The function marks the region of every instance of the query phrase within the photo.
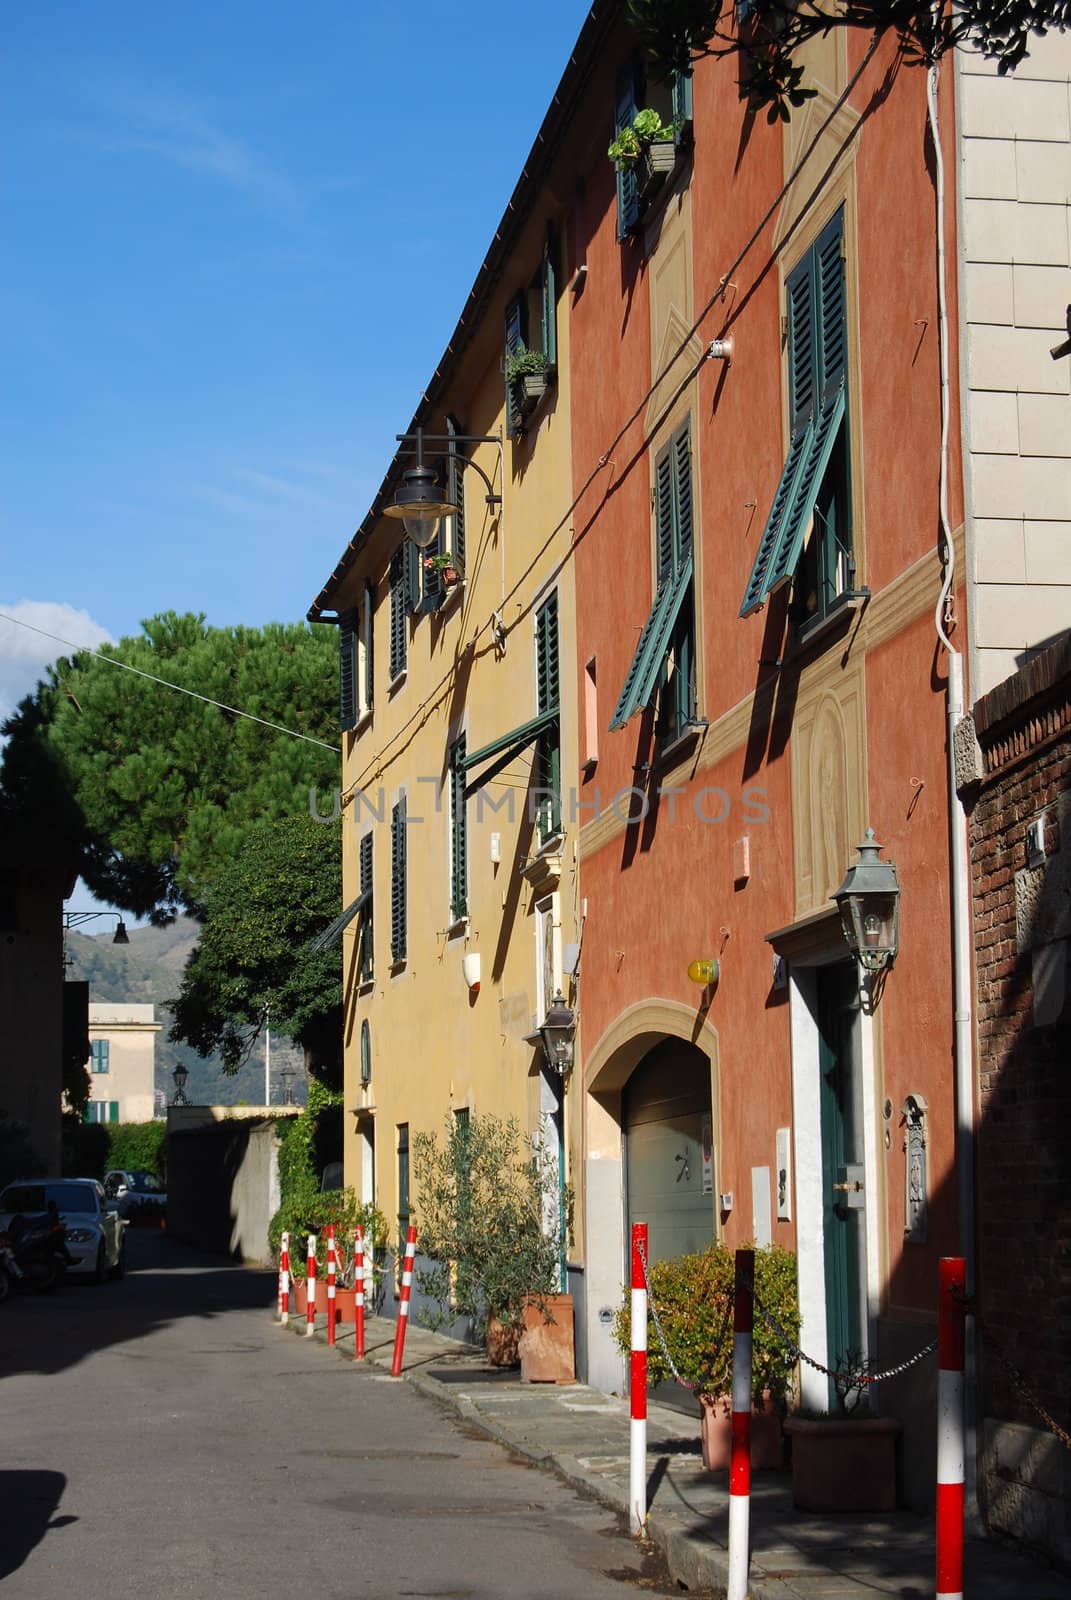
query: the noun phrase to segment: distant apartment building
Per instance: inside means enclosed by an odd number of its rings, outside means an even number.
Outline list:
[[[89,1005],[89,1032],[91,1052],[87,1065],[90,1075],[90,1097],[86,1115],[87,1122],[108,1123],[151,1121],[154,1115],[155,1038],[162,1025],[154,1020],[154,1006],[150,1003],[126,1004],[98,1001]]]

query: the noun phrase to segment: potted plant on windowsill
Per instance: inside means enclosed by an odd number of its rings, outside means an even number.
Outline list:
[[[896,1508],[896,1442],[902,1427],[895,1418],[876,1416],[871,1412],[867,1396],[872,1364],[858,1352],[850,1351],[839,1359],[831,1375],[837,1403],[829,1413],[797,1412],[787,1419],[784,1427],[791,1441],[793,1502],[798,1509],[813,1511],[890,1511]]]
[[[421,1314],[424,1321],[440,1327],[463,1319],[474,1337],[485,1337],[492,1364],[521,1364],[522,1377],[530,1381],[573,1381],[573,1299],[561,1291],[561,1268],[571,1208],[568,1191],[560,1193],[557,1165],[535,1139],[522,1135],[516,1121],[472,1114],[465,1123],[451,1116],[444,1137],[424,1132],[414,1138],[413,1157],[422,1253],[431,1263],[417,1271],[417,1287],[427,1299]]]
[[[461,581],[462,573],[455,560],[451,554],[443,552],[424,557],[424,566],[426,571],[438,573],[444,586],[449,587],[454,586]]]
[[[637,113],[631,125],[620,130],[608,149],[608,156],[620,170],[635,166],[641,200],[649,202],[676,165],[677,151],[675,139],[676,127],[673,123],[663,124],[659,112],[646,107]]]
[[[508,355],[506,362],[506,379],[515,406],[522,416],[529,415],[546,391],[552,375],[544,354],[521,345]]]
[[[727,1470],[730,1463],[734,1277],[734,1252],[716,1241],[703,1251],[651,1263],[649,1270],[648,1386],[673,1380],[673,1372],[654,1323],[655,1310],[674,1366],[696,1397],[701,1413],[703,1462],[708,1471]],[[781,1469],[784,1459],[782,1420],[795,1372],[795,1357],[756,1313],[753,1339],[751,1465],[757,1469]],[[755,1293],[791,1341],[798,1337],[796,1258],[791,1252],[772,1245],[755,1251]],[[629,1291],[615,1319],[614,1337],[623,1354],[630,1349],[630,1295]]]

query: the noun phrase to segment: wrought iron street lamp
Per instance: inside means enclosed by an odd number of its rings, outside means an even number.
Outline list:
[[[843,883],[833,896],[840,912],[845,937],[850,948],[864,970],[871,973],[880,973],[893,963],[898,952],[899,936],[899,903],[900,889],[896,867],[893,862],[879,860],[880,845],[869,827],[864,840],[857,848],[861,859],[849,868]]]
[[[109,911],[65,911],[64,916],[64,932],[80,926],[86,922],[101,917],[117,917],[117,925],[112,938],[113,944],[122,946],[129,945],[130,941],[124,922],[120,913]]]
[[[427,548],[434,542],[441,518],[457,514],[459,507],[447,494],[436,469],[424,463],[423,450],[425,442],[451,446],[484,443],[495,443],[501,452],[502,441],[498,436],[475,436],[456,434],[427,434],[419,427],[414,433],[395,436],[399,442],[415,445],[416,463],[406,470],[393,502],[382,508],[385,516],[402,520],[407,537],[419,548]],[[471,457],[457,453],[451,458],[459,469],[474,468],[486,486],[486,503],[493,508],[501,507],[502,499],[485,472]]]
[[[548,1062],[564,1078],[573,1068],[576,1025],[575,1013],[566,1005],[562,993],[558,989],[539,1030]]]
[[[176,1091],[172,1101],[174,1107],[187,1106],[189,1103],[184,1091],[189,1076],[187,1068],[180,1062],[174,1069],[172,1074]]]

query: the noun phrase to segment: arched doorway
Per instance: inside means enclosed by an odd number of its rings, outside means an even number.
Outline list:
[[[622,1122],[625,1138],[627,1207],[629,1228],[636,1222],[647,1223],[649,1258],[654,1261],[705,1248],[714,1236],[715,1179],[712,1126],[710,1058],[688,1041],[671,1037],[662,1040],[641,1059],[625,1085],[622,1100]]]

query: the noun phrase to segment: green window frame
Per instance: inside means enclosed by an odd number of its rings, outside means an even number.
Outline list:
[[[614,116],[614,137],[631,126],[639,110],[646,108],[657,110],[664,123],[672,122],[674,126],[674,141],[678,148],[690,141],[692,120],[692,73],[673,70],[667,82],[649,82],[642,59],[636,58],[621,68],[616,85]],[[647,204],[641,185],[638,163],[626,162],[616,168],[617,222],[617,238],[621,243],[640,229]]]
[[[119,1120],[119,1104],[117,1100],[111,1101],[91,1100],[87,1106],[84,1121],[89,1124],[117,1124]]]
[[[395,550],[391,557],[389,571],[390,617],[389,666],[390,680],[395,680],[405,671],[407,664],[407,627],[408,597],[407,566],[405,551],[408,544]]]
[[[358,849],[359,867],[360,908],[358,912],[359,919],[357,932],[358,946],[357,965],[359,981],[363,983],[371,981],[374,974],[373,838],[371,830],[361,838]]]
[[[674,433],[655,459],[655,531],[657,562],[655,595],[609,726],[611,731],[623,727],[636,712],[646,709],[659,690],[657,729],[660,738],[672,739],[695,719],[694,499],[692,477],[691,422],[689,417]]]
[[[368,1019],[364,1018],[361,1023],[360,1038],[360,1080],[362,1087],[367,1087],[370,1083],[372,1074],[370,1024]]]
[[[402,1257],[404,1250],[406,1234],[409,1225],[411,1213],[410,1180],[410,1143],[408,1123],[399,1123],[397,1127],[397,1160],[399,1247],[397,1267],[399,1280],[402,1272]]]
[[[506,413],[508,428],[511,433],[517,433],[523,430],[524,419],[517,397],[516,386],[510,383],[508,373],[510,359],[527,348],[527,295],[518,293],[507,304],[505,315],[504,346],[505,350],[504,369],[507,374],[505,382],[506,396]]]
[[[824,617],[846,593],[854,592],[855,566],[852,544],[849,436],[847,398],[847,319],[844,247],[844,210],[840,209],[786,279],[789,380],[790,439],[787,456],[740,608],[741,618],[754,613],[783,584],[793,580],[795,617],[803,623]]]
[[[539,800],[536,821],[540,844],[561,832],[561,763],[559,714],[537,735],[533,771]],[[543,717],[560,709],[558,597],[555,591],[535,614],[537,715]]]
[[[391,959],[394,964],[405,960],[407,952],[407,871],[406,848],[406,799],[404,794],[392,809],[391,826]]]
[[[468,858],[467,809],[465,787],[466,737],[462,734],[450,747],[448,754],[449,814],[450,838],[450,915],[455,922],[468,916]]]
[[[91,1075],[107,1074],[110,1070],[110,1041],[106,1039],[96,1039],[91,1041]]]

